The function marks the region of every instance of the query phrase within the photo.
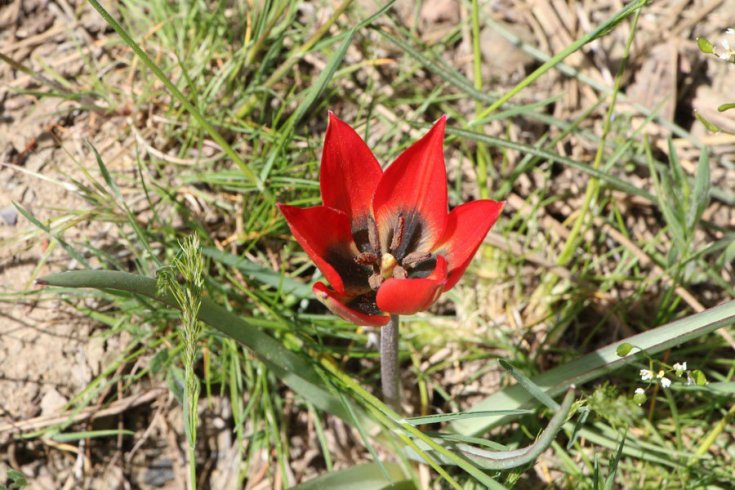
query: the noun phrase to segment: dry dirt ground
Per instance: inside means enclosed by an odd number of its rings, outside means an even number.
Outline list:
[[[97,464],[92,488],[158,487],[181,488],[181,452],[172,427],[178,427],[176,407],[166,389],[153,386],[111,407],[108,423],[115,427],[115,415],[126,409],[140,411],[142,428],[148,427],[147,443],[138,457],[117,453],[114,444],[108,448],[112,457],[99,457],[81,443],[62,443],[44,439],[27,442],[13,436],[52,425],[66,402],[83,389],[127,342],[122,336],[103,338],[99,333],[101,326],[78,314],[68,304],[27,295],[0,302],[0,484],[11,466],[31,477],[31,488],[76,488],[76,476]],[[33,289],[34,277],[74,266],[73,260],[13,208],[15,202],[46,225],[63,210],[82,209],[87,205],[69,187],[73,178],[83,178],[85,169],[95,173],[96,164],[87,143],[92,143],[116,172],[133,166],[137,149],[128,111],[103,116],[93,111],[79,109],[78,102],[33,95],[33,90],[49,90],[45,82],[0,61],[0,295]],[[735,1],[655,1],[642,16],[632,62],[632,81],[627,92],[630,97],[652,108],[663,98],[670,100],[661,111],[710,144],[718,155],[735,155],[735,139],[727,136],[710,136],[686,114],[696,109],[725,128],[735,132],[733,116],[716,112],[716,106],[733,98],[733,67],[700,56],[692,40],[700,34],[716,39],[724,27],[735,26]],[[83,2],[72,0],[14,0],[0,2],[0,53],[41,73],[48,65],[62,78],[72,80],[85,70],[84,55],[109,62],[111,57],[131,58],[129,51],[101,49],[105,37],[112,35],[97,14]],[[600,19],[594,13],[599,7],[610,13],[622,5],[618,2],[586,2],[575,7],[563,2],[499,2],[488,2],[486,13],[547,53],[559,51]],[[483,30],[483,51],[488,61],[486,76],[496,78],[499,86],[509,86],[523,76],[533,59],[511,47],[489,27]],[[467,18],[467,6],[456,0],[430,0],[421,8],[419,29],[425,40],[437,39],[445,29]],[[609,61],[619,56],[620,37],[595,42],[587,59],[570,58],[567,62],[602,83],[612,84]],[[79,222],[62,233],[66,240],[103,243],[114,239],[114,230],[86,220],[82,211]],[[567,101],[557,105],[557,118],[572,114],[590,94],[578,82],[551,75],[539,83],[543,86],[565,84]],[[724,188],[735,182],[735,166],[714,172],[713,181]],[[451,60],[469,74],[468,47],[459,43]],[[708,211],[708,219],[730,226],[734,217],[716,205]],[[224,456],[215,476],[225,479],[235,461]],[[124,464],[140,467],[129,480],[121,478]],[[399,1],[396,7],[403,15],[412,11],[411,2]],[[222,422],[215,415],[209,423],[215,430]],[[228,438],[224,431],[215,437]]]

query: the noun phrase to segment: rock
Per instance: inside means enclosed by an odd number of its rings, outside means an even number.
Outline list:
[[[17,210],[14,206],[10,205],[0,209],[0,220],[5,224],[10,226],[14,226],[17,224],[18,214]]]
[[[44,395],[40,402],[41,412],[41,416],[56,414],[64,407],[68,401],[65,397],[60,394],[53,386]]]

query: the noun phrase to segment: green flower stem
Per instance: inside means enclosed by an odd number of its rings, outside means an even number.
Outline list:
[[[381,376],[381,381],[383,397],[383,401],[395,411],[402,414],[400,399],[401,397],[400,390],[400,379],[398,366],[399,342],[399,325],[400,321],[398,315],[391,315],[390,321],[386,326],[381,329],[380,342]]]

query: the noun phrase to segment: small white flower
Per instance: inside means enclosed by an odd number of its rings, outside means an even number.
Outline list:
[[[682,363],[678,363],[678,362],[673,365],[673,369],[676,371],[686,371],[687,369],[687,363],[686,361]]]
[[[671,380],[665,377],[661,377],[660,380],[661,386],[665,389],[670,387],[672,383]]]
[[[639,387],[635,391],[635,393],[640,395],[645,394],[645,390],[644,389]]]
[[[647,381],[652,379],[653,377],[653,372],[649,370],[645,369],[641,369],[640,372],[640,376],[642,381]]]
[[[735,29],[730,28],[725,31],[726,38],[722,39],[718,43],[713,46],[713,53],[719,58],[725,61],[735,62]]]

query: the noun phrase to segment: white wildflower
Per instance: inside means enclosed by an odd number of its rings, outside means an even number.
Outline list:
[[[675,373],[677,377],[681,377],[686,372],[688,376],[687,366],[687,362],[686,361],[682,363],[676,363],[672,366]]]
[[[671,380],[665,377],[661,377],[660,380],[661,386],[665,389],[670,387],[672,383]]]
[[[640,376],[642,381],[648,381],[652,379],[653,377],[653,372],[649,370],[645,369],[641,369],[640,372]]]
[[[645,394],[645,390],[644,389],[639,387],[635,391],[636,394],[641,395]]]
[[[713,46],[713,53],[719,58],[725,61],[731,62],[735,62],[735,29],[729,27],[725,32],[726,37],[720,40],[719,43]]]

